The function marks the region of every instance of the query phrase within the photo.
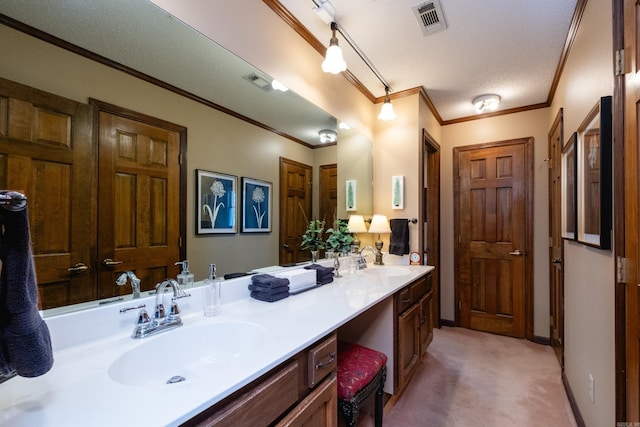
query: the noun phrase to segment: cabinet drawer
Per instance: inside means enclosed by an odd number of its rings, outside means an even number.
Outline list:
[[[308,369],[307,384],[309,388],[313,388],[317,384],[323,380],[327,375],[336,370],[337,364],[337,339],[335,333],[312,348],[308,350]]]
[[[423,295],[427,293],[427,281],[426,277],[422,277],[412,284],[410,285],[411,293],[410,291],[412,304],[413,303],[417,302]]]
[[[297,402],[299,398],[297,386],[298,382],[298,362],[294,361],[278,369],[272,374],[261,380],[251,389],[210,415],[196,422],[188,423],[191,425],[224,427],[269,425],[273,422],[290,407]]]

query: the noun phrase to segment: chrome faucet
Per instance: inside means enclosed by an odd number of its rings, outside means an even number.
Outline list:
[[[176,280],[172,279],[167,279],[156,285],[156,305],[153,319],[150,318],[143,306],[121,310],[121,313],[125,312],[130,309],[141,308],[136,323],[132,336],[133,339],[142,338],[183,325],[180,315],[180,310],[176,301],[178,299],[191,296],[182,289]],[[173,293],[171,307],[168,314],[165,313],[164,302],[164,294],[167,286],[171,286]]]
[[[382,259],[383,255],[380,249],[374,248],[371,246],[366,246],[359,252],[360,256],[360,259],[358,263],[357,269],[367,268],[366,267],[366,261],[364,258],[363,252],[368,249],[375,257],[374,265],[383,265]]]
[[[127,282],[127,278],[130,280],[133,292],[133,299],[140,298],[140,285],[141,281],[132,271],[128,271],[121,274],[116,280],[116,284],[119,286],[124,286]]]
[[[377,254],[373,247],[369,246],[362,248],[358,253],[356,266],[356,270],[361,270],[367,268],[367,262],[364,256],[364,251],[368,250],[375,256],[377,256]]]

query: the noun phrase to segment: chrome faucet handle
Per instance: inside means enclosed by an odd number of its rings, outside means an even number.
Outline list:
[[[138,309],[142,309],[146,307],[146,304],[140,304],[140,305],[133,307],[126,307],[122,308],[119,310],[120,314],[123,314],[129,311]]]

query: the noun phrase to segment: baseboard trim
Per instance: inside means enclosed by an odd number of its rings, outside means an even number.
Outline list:
[[[574,396],[567,378],[563,372],[562,377],[562,381],[574,416],[578,427],[587,427],[582,417],[577,403]]]
[[[551,341],[550,338],[543,337],[537,336],[534,335],[531,340],[533,342],[538,344],[547,345],[547,346],[551,345]]]

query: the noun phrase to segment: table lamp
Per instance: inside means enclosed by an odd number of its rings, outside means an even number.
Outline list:
[[[355,247],[356,245],[359,249],[361,243],[356,233],[366,233],[367,229],[365,223],[363,215],[350,215],[347,227],[349,231],[354,234],[354,239],[352,243]]]
[[[382,251],[383,243],[380,238],[380,234],[387,233],[385,234],[391,233],[389,222],[385,215],[381,215],[375,214],[372,219],[371,224],[368,231],[370,233],[378,233],[378,238],[375,243],[375,247],[377,251],[376,258],[374,264],[377,265],[383,265],[382,258]]]

